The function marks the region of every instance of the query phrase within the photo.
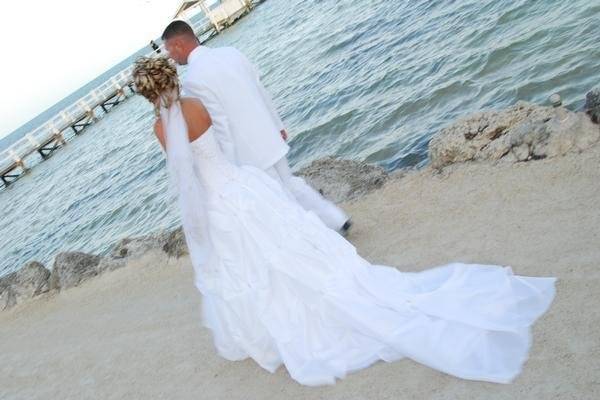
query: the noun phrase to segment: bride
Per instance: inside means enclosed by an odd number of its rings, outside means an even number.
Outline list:
[[[183,227],[195,274],[195,284],[203,296],[203,322],[212,331],[215,347],[221,356],[230,360],[241,360],[250,357],[271,373],[284,364],[292,378],[304,385],[331,384],[348,373],[364,368],[378,360],[391,362],[405,357],[460,378],[504,383],[512,381],[520,372],[530,347],[530,327],[548,308],[553,299],[555,279],[517,276],[507,267],[454,263],[417,273],[403,273],[391,267],[372,265],[358,255],[354,247],[336,232],[327,228],[318,217],[295,203],[279,184],[262,171],[254,168],[233,166],[222,154],[212,133],[210,117],[201,102],[191,98],[180,98],[176,68],[165,58],[141,58],[136,63],[133,75],[138,92],[154,104],[156,114],[155,133],[167,156],[170,181],[177,194]]]

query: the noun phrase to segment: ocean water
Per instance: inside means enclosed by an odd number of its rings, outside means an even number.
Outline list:
[[[600,1],[510,1],[270,0],[210,42],[210,46],[235,45],[257,64],[291,135],[291,164],[297,168],[323,156],[330,155],[376,163],[390,170],[427,164],[427,145],[432,135],[457,118],[478,110],[505,107],[521,99],[545,104],[550,93],[559,92],[570,109],[581,109],[586,91],[600,84],[600,47],[597,43],[600,20]],[[132,97],[9,188],[0,189],[0,275],[21,267],[27,261],[38,260],[50,267],[58,251],[80,251],[105,254],[117,240],[177,226],[178,213],[169,195],[164,157],[150,130],[153,120],[152,108],[140,97]]]

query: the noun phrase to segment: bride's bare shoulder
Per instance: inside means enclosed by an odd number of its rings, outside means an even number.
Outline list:
[[[208,112],[200,100],[192,98],[181,98],[180,103],[181,101],[182,110],[189,132],[190,142],[196,139],[201,135],[212,125],[212,121]]]
[[[200,100],[193,98],[185,97],[180,99],[184,116],[192,116],[196,118],[206,119],[210,122],[210,117],[206,109],[203,104]]]
[[[192,142],[200,137],[212,124],[212,122],[209,115],[201,101],[190,97],[183,97],[181,100],[181,108],[186,125],[187,123],[191,143]]]

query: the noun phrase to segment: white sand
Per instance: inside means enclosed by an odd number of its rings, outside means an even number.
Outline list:
[[[389,364],[382,362],[347,377],[333,386],[316,388],[302,387],[290,379],[284,368],[271,375],[251,361],[228,362],[215,354],[209,332],[200,326],[200,296],[193,287],[190,260],[168,261],[161,254],[151,254],[127,267],[104,275],[75,288],[21,305],[0,315],[0,399],[462,399],[600,399],[600,146],[582,154],[516,165],[462,164],[437,175],[428,169],[411,173],[401,179],[394,179],[382,189],[345,207],[356,221],[350,239],[367,259],[407,270],[418,270],[456,261],[511,265],[517,274],[559,277],[557,296],[549,312],[535,325],[532,351],[523,372],[512,385],[504,385],[466,381],[451,377],[407,360]]]

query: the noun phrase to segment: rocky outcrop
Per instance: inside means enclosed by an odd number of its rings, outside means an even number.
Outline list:
[[[600,123],[600,88],[596,88],[598,89],[594,89],[587,93],[586,98],[585,109],[588,114],[592,120],[592,121],[596,123]]]
[[[79,285],[83,282],[100,274],[125,266],[128,260],[140,257],[152,250],[164,251],[171,256],[180,257],[188,253],[181,227],[171,232],[163,232],[135,238],[125,238],[116,243],[109,255],[105,257],[79,252],[60,252],[56,257],[51,271],[47,270],[43,265],[37,262],[30,262],[17,271],[0,278],[0,310],[4,310],[15,305],[24,299],[35,297],[51,290],[62,290]]]
[[[574,113],[562,107],[555,108],[539,106],[525,102],[520,102],[505,110],[480,112],[460,120],[444,129],[430,141],[429,150],[431,166],[438,169],[454,163],[475,160],[501,160],[513,162],[559,156],[569,152],[580,151],[597,142],[600,138],[600,130],[585,113]]]
[[[355,199],[372,191],[382,186],[388,178],[388,174],[383,168],[365,163],[349,160],[338,159],[329,157],[312,162],[310,165],[298,171],[298,175],[304,177],[311,186],[322,193],[327,198],[337,203]]]
[[[24,300],[38,296],[50,290],[49,281],[51,273],[39,262],[34,261],[28,263],[20,269],[5,276],[0,279],[0,309],[4,310],[13,306]]]
[[[77,252],[64,252],[58,254],[55,259],[50,278],[50,288],[53,289],[61,290],[76,286],[88,279],[99,274],[98,266],[102,258],[100,256]]]

